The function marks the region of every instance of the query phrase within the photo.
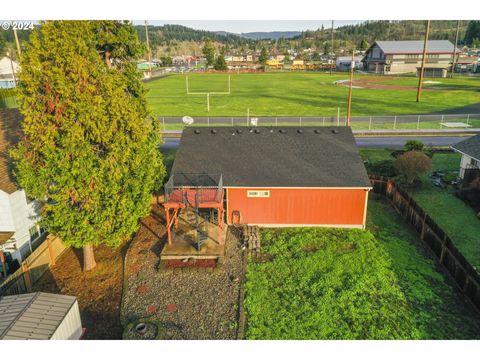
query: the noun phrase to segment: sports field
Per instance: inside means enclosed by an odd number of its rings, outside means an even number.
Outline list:
[[[153,114],[157,116],[246,116],[248,108],[251,116],[336,116],[338,107],[342,116],[346,115],[347,105],[348,87],[335,82],[348,80],[348,73],[284,73],[249,73],[231,74],[231,95],[210,95],[210,112],[207,112],[207,96],[203,94],[186,94],[186,75],[173,75],[144,84],[148,90],[147,98]],[[352,116],[400,115],[413,114],[427,114],[445,111],[454,111],[460,113],[480,113],[480,105],[476,111],[475,104],[480,104],[480,78],[426,79],[421,103],[416,102],[416,86],[418,79],[414,77],[404,77],[355,75],[352,105]],[[190,92],[228,92],[228,74],[188,74]]]

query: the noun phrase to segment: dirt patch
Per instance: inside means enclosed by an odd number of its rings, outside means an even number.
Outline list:
[[[226,257],[217,267],[175,267],[159,266],[159,254],[165,243],[166,234],[164,212],[162,208],[155,206],[151,215],[142,220],[142,225],[131,245],[126,256],[125,289],[122,307],[122,322],[126,328],[142,319],[146,319],[159,325],[163,339],[237,339],[240,284],[244,274],[244,264],[238,239],[229,231],[226,240]],[[145,286],[148,291],[139,294],[137,290],[141,286]]]
[[[113,250],[103,245],[95,248],[95,255],[98,266],[93,270],[84,274],[81,267],[82,251],[78,249],[67,249],[52,268],[35,284],[34,291],[42,291],[76,296],[79,302],[82,324],[86,329],[85,339],[121,339],[123,329],[120,322],[120,307],[122,287],[122,249]]]
[[[374,76],[370,77],[366,77],[358,79],[353,79],[353,86],[359,88],[371,89],[382,90],[405,90],[409,91],[413,90],[417,90],[417,86],[407,85],[403,85],[385,84],[384,82],[396,81],[397,77],[379,77]],[[423,91],[442,91],[453,90],[448,88],[439,88],[423,87]],[[343,82],[339,83],[339,85],[344,86],[349,86],[350,82],[348,79]]]

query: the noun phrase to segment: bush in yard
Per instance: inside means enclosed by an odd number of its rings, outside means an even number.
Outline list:
[[[395,167],[404,178],[407,184],[411,185],[420,180],[420,175],[427,173],[431,169],[432,165],[432,160],[426,155],[421,151],[409,151],[402,155],[397,158],[395,162]]]
[[[16,165],[15,176],[30,197],[42,200],[41,224],[68,245],[83,248],[85,271],[96,267],[93,245],[104,244],[116,248],[139,228],[138,220],[149,212],[152,192],[161,185],[165,172],[158,146],[161,139],[157,123],[149,118],[142,83],[134,61],[144,52],[132,24],[118,21],[49,21],[35,28],[23,56],[19,92],[24,120],[22,125],[24,137],[11,153]]]
[[[368,174],[376,175],[380,176],[393,177],[399,174],[395,166],[393,160],[388,159],[390,160],[384,160],[375,162],[370,164],[370,163],[366,165],[366,167]]]
[[[404,147],[407,152],[410,151],[421,151],[423,150],[425,146],[424,146],[423,142],[422,142],[418,140],[409,140],[405,143]]]

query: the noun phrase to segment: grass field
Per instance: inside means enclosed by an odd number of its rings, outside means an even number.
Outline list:
[[[151,109],[156,116],[246,116],[248,108],[251,116],[336,116],[338,106],[342,116],[346,115],[348,87],[333,84],[336,80],[348,80],[348,73],[336,73],[331,75],[324,73],[245,73],[241,74],[231,74],[231,95],[210,95],[211,112],[207,112],[206,95],[186,95],[185,75],[173,75],[145,84],[149,91],[147,97]],[[480,79],[453,78],[455,79],[441,79],[442,84],[426,84],[426,87],[446,87],[453,90],[443,91],[424,91],[421,103],[416,103],[416,89],[399,90],[392,87],[392,90],[364,88],[353,90],[352,116],[398,115],[407,114],[425,114],[459,108],[479,102]],[[224,92],[228,90],[228,74],[188,74],[190,92]],[[411,77],[391,78],[384,77],[379,83],[403,86],[416,86],[417,78]],[[372,77],[356,75],[357,80],[368,80]]]
[[[474,210],[454,195],[455,189],[451,186],[445,189],[438,188],[432,185],[427,176],[422,176],[422,187],[417,189],[408,189],[408,192],[416,201],[437,223],[449,236],[468,261],[473,265],[480,269],[480,248],[478,244],[480,240],[480,221],[476,216]],[[458,171],[459,169],[461,155],[457,153],[440,153],[434,154],[432,161],[432,171]],[[384,149],[360,149],[360,155],[371,163],[384,160],[393,159],[390,154],[394,150]]]
[[[355,230],[318,228],[262,230],[262,252],[271,257],[271,261],[259,263],[250,261],[247,267],[246,298],[247,324],[246,333],[247,339],[467,339],[480,337],[480,320],[478,314],[466,304],[459,293],[435,267],[435,263],[422,248],[418,247],[417,236],[410,229],[384,201],[370,200],[367,231]]]

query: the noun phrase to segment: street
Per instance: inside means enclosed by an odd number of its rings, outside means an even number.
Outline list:
[[[398,136],[380,137],[376,136],[372,137],[363,137],[357,136],[356,141],[357,145],[362,148],[402,148],[406,141],[413,139],[419,140],[428,146],[450,146],[467,138],[464,136],[423,136],[419,137],[411,136]],[[164,144],[160,147],[161,151],[165,151],[178,148],[180,140],[180,138],[172,138],[164,137]]]

